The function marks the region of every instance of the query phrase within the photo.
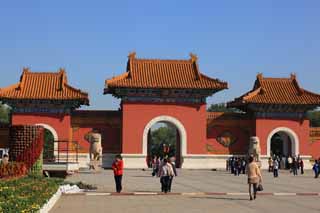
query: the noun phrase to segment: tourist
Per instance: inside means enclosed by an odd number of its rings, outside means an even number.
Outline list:
[[[268,172],[271,172],[273,167],[272,163],[273,165],[273,161],[271,157],[268,159],[268,166],[269,164]],[[275,158],[274,157],[274,159],[275,159]]]
[[[173,170],[173,176],[170,176],[169,182],[168,185],[168,192],[171,192],[171,189],[174,176],[177,176],[177,172],[175,162],[175,160],[173,156],[172,158],[170,158],[168,162],[171,166]]]
[[[240,163],[238,158],[235,158],[234,163],[234,175],[237,176],[239,175],[239,171]]]
[[[301,175],[305,174],[304,173],[304,162],[302,158],[300,158],[299,166],[300,166]]]
[[[262,176],[260,170],[258,166],[254,161],[254,157],[252,156],[250,156],[249,159],[248,170],[247,168],[248,174],[248,178],[249,190],[250,200],[256,199],[257,185],[262,182]],[[253,189],[253,197],[252,194],[252,187]]]
[[[278,160],[274,159],[272,165],[273,163],[273,174],[275,178],[278,177],[279,173],[279,164]]]
[[[231,166],[231,171],[230,169],[232,175],[233,173],[234,175],[235,165],[235,159],[236,158],[232,157],[230,162]]]
[[[115,159],[112,165],[112,168],[114,172],[114,176],[116,187],[117,194],[118,192],[119,194],[122,190],[122,182],[123,170],[124,164],[123,166],[123,161],[121,155],[116,155]]]
[[[245,158],[242,158],[241,165],[242,174],[245,174],[246,166],[247,162],[246,162]]]
[[[159,174],[161,185],[161,191],[165,193],[167,193],[169,189],[169,181],[170,179],[174,174],[171,164],[168,163],[167,159],[164,159],[162,164],[159,170]]]
[[[158,156],[154,156],[153,160],[152,161],[152,170],[153,168],[152,176],[155,176],[158,172],[160,164],[160,160]]]
[[[315,160],[315,162],[313,166],[313,170],[315,175],[315,178],[318,178],[319,176],[319,161],[317,160]]]
[[[298,174],[298,162],[296,157],[294,157],[292,161],[292,163],[291,168],[294,176],[297,176]]]
[[[4,154],[1,162],[3,165],[7,165],[9,162],[9,158],[8,154]]]
[[[292,171],[292,166],[293,160],[291,156],[289,156],[287,160],[288,164],[288,169],[290,170],[290,174]]]

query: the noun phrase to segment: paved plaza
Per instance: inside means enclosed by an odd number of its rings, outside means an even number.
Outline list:
[[[235,176],[225,171],[195,170],[178,170],[178,177],[175,177],[173,185],[173,192],[185,193],[186,192],[229,192],[233,193],[242,192],[247,192],[247,178],[245,175]],[[266,192],[306,193],[311,192],[320,192],[320,179],[314,179],[312,171],[310,169],[304,176],[299,175],[295,177],[287,171],[280,171],[280,178],[273,178],[272,173],[268,173],[267,171],[263,171],[263,184]],[[144,171],[140,170],[125,170],[123,181],[123,192],[159,192],[160,188],[160,182],[159,178],[151,176],[151,170]],[[73,175],[67,178],[68,181],[76,182],[80,181],[97,186],[99,192],[115,192],[113,174],[112,170],[104,170],[100,173],[94,174],[85,172]]]
[[[185,193],[185,195],[155,195],[141,196],[137,195],[125,196],[113,196],[107,193],[114,191],[114,185],[112,171],[106,169],[100,173],[94,174],[84,172],[68,177],[67,180],[72,181],[81,181],[98,186],[98,192],[85,195],[64,195],[55,206],[51,213],[76,212],[139,212],[199,212],[203,213],[208,212],[235,212],[269,212],[273,211],[286,212],[320,212],[320,196],[308,195],[308,193],[320,193],[320,179],[314,179],[311,171],[307,171],[305,175],[293,177],[288,171],[281,171],[279,178],[274,179],[271,173],[263,172],[265,194],[258,197],[256,201],[252,202],[248,200],[247,191],[246,176],[242,175],[238,177],[230,174],[224,171],[194,170],[179,170],[179,176],[175,178],[173,189],[174,193]],[[144,192],[148,193],[153,192],[159,192],[160,186],[159,179],[151,176],[151,171],[133,170],[126,170],[123,181],[124,188],[124,192]],[[204,193],[218,193],[215,195],[201,195]],[[230,193],[227,195],[219,195],[219,193]]]

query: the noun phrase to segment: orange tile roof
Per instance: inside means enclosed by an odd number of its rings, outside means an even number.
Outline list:
[[[106,80],[106,93],[111,92],[107,89],[114,88],[158,88],[163,89],[163,88],[186,89],[206,89],[218,91],[225,89],[228,87],[226,82],[211,78],[201,73],[200,73],[197,62],[197,57],[191,53],[191,59],[187,60],[171,60],[149,59],[139,59],[135,57],[135,53],[130,53],[127,65],[127,71],[123,74],[110,79]]]
[[[290,78],[265,78],[262,74],[258,74],[256,81],[252,90],[236,99],[228,104],[229,106],[234,107],[249,104],[267,104],[290,105],[320,105],[320,95],[308,91],[300,87],[297,80],[295,75],[293,73]]]
[[[83,104],[88,105],[89,103],[88,94],[72,87],[68,85],[66,74],[62,68],[59,72],[52,73],[46,72],[31,72],[27,69],[24,69],[20,79],[20,82],[5,88],[0,88],[0,99],[33,99],[56,100],[64,100],[79,101]]]

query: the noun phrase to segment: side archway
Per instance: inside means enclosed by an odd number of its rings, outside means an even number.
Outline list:
[[[172,124],[176,127],[178,131],[180,136],[181,156],[182,157],[187,155],[187,134],[185,129],[182,123],[177,119],[173,117],[165,115],[164,115],[153,118],[146,126],[145,126],[143,134],[143,146],[142,148],[143,152],[142,152],[144,156],[147,156],[148,152],[148,135],[149,131],[153,125],[159,122],[167,122]]]
[[[278,127],[270,132],[267,139],[267,156],[270,157],[271,155],[271,145],[272,137],[277,133],[282,132],[288,135],[290,139],[292,147],[290,154],[293,156],[297,156],[299,153],[299,138],[297,134],[291,129],[286,127]]]
[[[41,123],[39,123],[34,125],[39,126],[40,126],[51,132],[52,136],[53,134],[54,142],[54,153],[53,151],[54,156],[57,156],[58,154],[58,145],[59,147],[58,142],[59,138],[57,133],[55,129],[51,126],[47,124]]]

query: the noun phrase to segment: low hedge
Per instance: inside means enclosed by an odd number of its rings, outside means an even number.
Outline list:
[[[5,179],[9,179],[9,178],[25,176],[27,172],[27,169],[25,164],[20,162],[10,162],[7,164],[0,163],[0,179],[4,178]]]
[[[7,213],[27,213],[38,212],[44,204],[46,204],[51,197],[56,193],[60,185],[63,181],[63,179],[37,177],[36,177],[29,176],[22,178],[13,180],[3,181],[0,182],[0,212]]]

